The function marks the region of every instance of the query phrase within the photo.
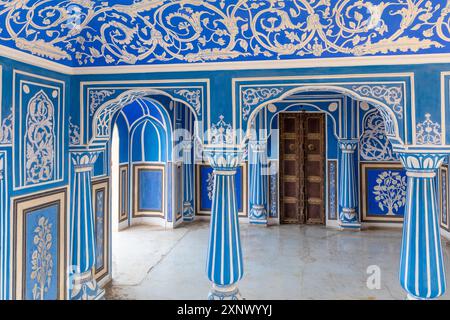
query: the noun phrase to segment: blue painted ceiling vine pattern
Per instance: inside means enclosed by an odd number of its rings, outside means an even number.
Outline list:
[[[0,0],[0,43],[4,45],[71,66],[125,65],[194,62],[309,58],[421,53],[444,53],[450,40],[450,3],[446,0],[374,0],[366,1],[344,0],[243,0],[239,1],[223,0],[108,0],[102,1],[80,0],[63,1],[49,0]]]

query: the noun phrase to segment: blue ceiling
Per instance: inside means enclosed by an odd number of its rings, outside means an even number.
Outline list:
[[[72,67],[206,62],[345,57],[394,54],[431,53],[447,53],[450,40],[450,0],[377,0],[365,1],[343,0],[234,0],[142,0],[102,1],[80,0],[63,1],[41,0],[0,0],[0,44],[52,60]]]

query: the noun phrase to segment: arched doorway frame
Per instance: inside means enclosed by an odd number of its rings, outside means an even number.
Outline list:
[[[390,108],[383,102],[376,98],[363,96],[354,91],[344,87],[336,85],[322,85],[306,84],[288,90],[276,98],[266,100],[260,103],[254,108],[252,108],[247,118],[247,124],[251,124],[253,120],[261,109],[265,108],[271,104],[284,101],[284,99],[295,94],[314,91],[315,92],[334,92],[346,95],[358,101],[366,102],[375,107],[379,111],[383,118],[387,130],[386,134],[394,149],[394,151],[399,151],[404,145],[403,139],[401,137],[399,131],[399,126],[397,118],[391,108]],[[249,125],[244,129],[245,134],[240,145],[245,146],[250,138],[250,132],[251,126]]]

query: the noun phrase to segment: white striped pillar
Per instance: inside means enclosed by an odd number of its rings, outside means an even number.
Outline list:
[[[183,221],[191,221],[194,219],[193,190],[194,186],[193,183],[193,173],[194,167],[192,159],[193,159],[192,152],[192,142],[183,142],[182,150],[183,154]]]
[[[356,175],[355,154],[358,144],[358,140],[339,140],[340,155],[339,172],[339,205],[341,209],[340,214],[340,227],[346,229],[354,229],[358,230],[361,228],[357,211],[358,199]]]
[[[439,217],[435,181],[436,172],[446,155],[438,154],[414,154],[404,153],[400,155],[407,172],[408,182],[401,252],[399,277],[401,286],[405,289],[410,299],[431,299],[439,297],[445,292],[446,286],[438,217]]]
[[[211,215],[209,244],[206,269],[208,277],[213,285],[208,297],[211,300],[218,300],[229,299],[236,300],[241,298],[237,286],[237,282],[242,278],[244,270],[239,227],[238,212],[238,207],[235,189],[235,175],[243,155],[242,151],[236,148],[223,149],[205,148],[205,154],[214,170],[214,186]]]
[[[91,178],[93,167],[98,156],[98,152],[85,151],[81,152],[71,152],[72,165],[71,188],[71,194],[70,233],[69,270],[70,300],[87,300],[96,299],[98,295],[98,290],[96,282],[93,275],[95,262],[94,214],[92,203]]]
[[[254,224],[267,225],[267,212],[266,208],[267,204],[267,175],[264,174],[263,167],[267,163],[266,148],[266,142],[260,143],[251,141],[249,144],[249,160],[250,182],[249,187],[250,193],[250,202],[249,223]]]

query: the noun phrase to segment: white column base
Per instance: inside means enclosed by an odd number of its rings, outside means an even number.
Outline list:
[[[215,284],[213,284],[212,288],[209,294],[208,295],[208,300],[244,300],[241,295],[238,288],[237,288],[236,284],[228,286],[219,286]]]

